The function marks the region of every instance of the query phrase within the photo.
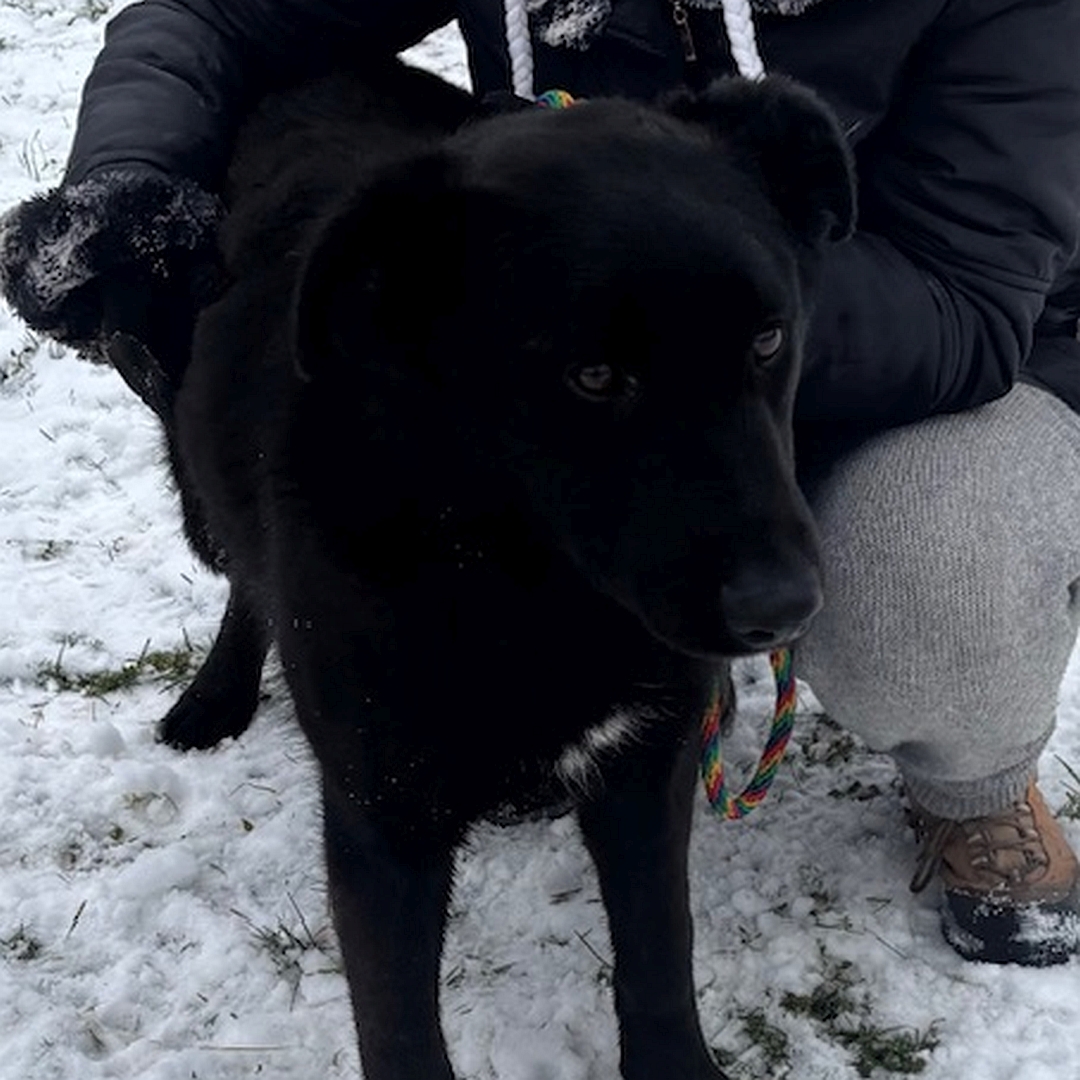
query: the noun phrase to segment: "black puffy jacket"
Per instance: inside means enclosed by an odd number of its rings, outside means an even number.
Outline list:
[[[1080,410],[1080,343],[1075,339],[1080,293],[1080,6],[1077,0],[821,0],[798,16],[760,15],[757,24],[762,56],[769,71],[788,73],[815,88],[837,112],[856,152],[860,187],[860,228],[854,240],[831,254],[809,344],[798,413],[803,430],[833,438],[975,406],[1004,392],[1019,378],[1043,384]],[[105,46],[88,80],[67,178],[69,183],[116,165],[148,167],[189,177],[211,190],[219,188],[235,128],[251,100],[274,84],[405,47],[456,15],[467,39],[474,85],[479,92],[508,88],[509,76],[500,0],[144,0],[111,21]],[[688,66],[669,0],[614,0],[609,19],[587,49],[536,45],[537,88],[560,87],[580,96],[620,94],[646,100],[686,79],[700,80],[732,70],[716,12],[690,9],[698,61]]]

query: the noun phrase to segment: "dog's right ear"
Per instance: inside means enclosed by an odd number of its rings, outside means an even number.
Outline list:
[[[663,102],[668,112],[681,119],[704,126],[722,147],[757,172],[768,194],[796,238],[813,246],[845,239],[854,231],[856,214],[855,173],[852,155],[838,121],[824,103],[809,89],[784,76],[771,76],[759,81],[731,78],[719,79],[701,92],[678,91]]]
[[[306,255],[295,286],[292,315],[292,353],[299,376],[306,380],[316,380],[329,365],[352,364],[367,358],[421,356],[436,319],[452,303],[461,275],[457,270],[463,248],[464,207],[448,161],[439,153],[389,168],[324,224]]]

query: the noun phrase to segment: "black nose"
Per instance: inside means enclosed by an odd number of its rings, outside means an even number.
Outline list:
[[[750,651],[764,651],[793,642],[807,630],[815,614],[820,610],[823,600],[819,576],[811,566],[799,570],[752,567],[744,570],[721,588],[721,612],[729,633]]]

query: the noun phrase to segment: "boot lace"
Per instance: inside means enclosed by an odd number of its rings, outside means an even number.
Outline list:
[[[924,843],[910,887],[913,892],[922,892],[945,860],[946,852],[955,841],[963,844],[969,867],[995,882],[994,887],[1001,889],[1037,881],[1049,868],[1049,859],[1029,805],[1022,801],[998,813],[962,821],[942,819],[916,811],[915,826],[917,835]]]

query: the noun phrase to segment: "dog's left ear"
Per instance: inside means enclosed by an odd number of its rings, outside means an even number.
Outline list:
[[[293,359],[301,379],[318,379],[327,368],[354,369],[360,361],[384,359],[395,363],[422,356],[439,313],[454,303],[462,274],[458,271],[464,245],[464,208],[449,166],[441,154],[436,152],[389,166],[322,227],[303,259],[294,293],[291,324]]]
[[[759,174],[770,197],[797,236],[813,245],[845,239],[854,231],[856,212],[853,158],[835,116],[813,92],[788,78],[771,76],[759,81],[730,78],[718,80],[701,93],[680,92],[667,99],[664,106],[675,117],[705,126],[726,149],[744,158]]]

